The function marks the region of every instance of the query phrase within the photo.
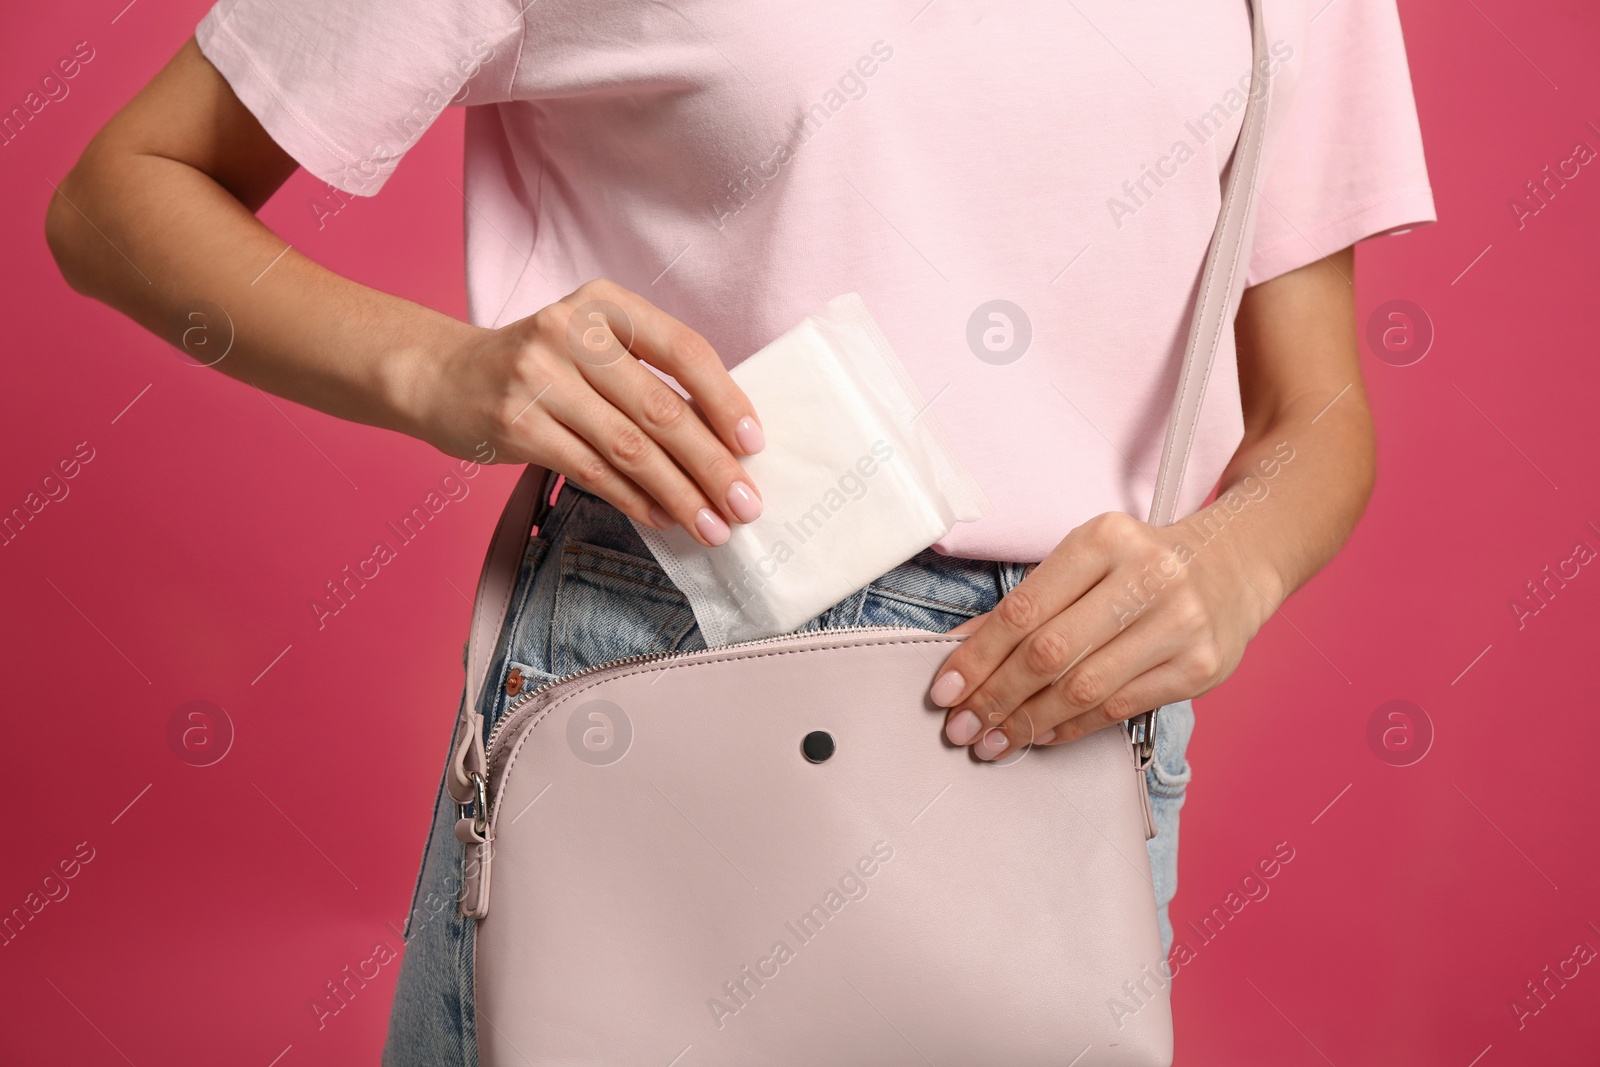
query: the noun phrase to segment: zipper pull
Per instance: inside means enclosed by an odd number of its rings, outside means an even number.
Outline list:
[[[482,736],[483,718],[475,712],[467,712],[461,717],[447,784],[451,796],[458,806],[458,817],[453,834],[464,845],[460,907],[462,916],[481,919],[487,915],[488,860],[490,852],[488,825],[489,810],[486,759]]]
[[[465,846],[462,863],[460,913],[464,918],[483,919],[488,913],[489,864],[492,853],[492,844],[487,834],[487,820],[488,804],[485,778],[476,774],[474,783],[477,794],[470,817],[464,813],[455,826],[455,836]]]
[[[1142,771],[1153,759],[1157,721],[1157,710],[1153,709],[1135,716],[1126,721],[1126,729],[1134,748],[1137,764]]]

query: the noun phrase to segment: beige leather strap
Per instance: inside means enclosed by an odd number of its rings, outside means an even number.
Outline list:
[[[452,750],[457,757],[451,760],[447,784],[453,800],[462,805],[474,800],[475,786],[469,777],[462,777],[461,768],[481,773],[484,768],[482,717],[479,706],[499,634],[503,629],[531,529],[543,503],[548,471],[535,465],[526,466],[499,518],[480,574],[465,657],[467,684]]]
[[[1267,55],[1264,21],[1260,13],[1261,0],[1253,0],[1252,7],[1253,60],[1251,90],[1224,192],[1220,216],[1206,259],[1197,303],[1179,376],[1148,521],[1157,527],[1172,524],[1197,429],[1206,386],[1225,332],[1231,330],[1248,268],[1255,203],[1270,96],[1262,63]]]
[[[1180,372],[1149,519],[1151,525],[1168,525],[1174,520],[1177,502],[1192,447],[1206,385],[1225,331],[1231,328],[1247,267],[1269,98],[1261,63],[1267,52],[1260,0],[1252,3],[1253,56],[1252,89],[1227,180],[1220,217],[1205,262],[1200,291]],[[457,804],[469,804],[475,799],[471,774],[485,771],[480,704],[499,633],[503,628],[530,530],[542,504],[547,470],[531,465],[525,469],[497,524],[479,581],[466,657],[467,688],[459,719],[451,768],[446,784]]]

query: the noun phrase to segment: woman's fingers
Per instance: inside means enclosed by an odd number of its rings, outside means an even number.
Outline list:
[[[945,661],[929,692],[934,704],[946,707],[965,707],[972,696],[1030,635],[1094,587],[1110,570],[1114,554],[1102,532],[1103,522],[1098,518],[1075,529],[1021,583],[1002,599],[983,624]],[[1040,654],[1056,652],[1047,644]],[[1056,669],[1064,668],[1070,657]],[[1002,709],[1009,712],[1015,705]]]
[[[729,525],[693,480],[684,472],[658,441],[587,383],[583,376],[567,368],[574,382],[559,381],[545,392],[539,405],[551,418],[585,440],[604,462],[649,494],[663,512],[707,546],[716,546],[726,542],[730,535]],[[574,479],[583,484],[583,476],[579,472]]]
[[[659,521],[660,515],[652,516],[652,511],[658,511],[651,496],[609,463],[585,440],[554,419],[546,416],[541,440],[542,464],[566,474],[567,478],[585,490],[607,501],[631,518],[657,528],[666,528],[671,523]]]
[[[667,516],[709,547],[721,544],[730,536],[729,523],[751,522],[761,514],[762,499],[736,455],[757,452],[764,444],[750,405],[703,338],[639,296],[605,280],[595,280],[532,319],[541,343],[564,354],[577,375],[556,377],[560,391],[542,399],[546,409],[587,440],[605,460],[649,493]],[[638,360],[643,358],[708,394],[703,402],[706,418]],[[721,436],[707,421],[723,423]]]
[[[761,514],[762,503],[742,466],[684,399],[641,363],[630,357],[601,366],[579,363],[578,370],[594,389],[649,438],[660,446],[704,494],[693,501],[680,491],[673,497],[657,497],[665,510],[687,526],[707,502],[728,522],[751,522]],[[641,483],[654,490],[656,484],[647,480]]]
[[[574,307],[579,350],[588,354],[584,361],[601,367],[617,354],[592,330],[602,319],[627,352],[674,377],[695,400],[718,439],[734,455],[754,455],[764,448],[764,435],[752,404],[728,373],[711,345],[698,333],[638,295],[605,279],[598,279],[583,286],[567,299]]]
[[[1097,650],[1117,633],[1110,603],[1114,597],[1102,582],[1066,609],[1024,637],[978,687],[956,705],[958,709],[973,712],[985,730],[999,726],[1037,692],[1059,682],[1064,683],[1077,676]]]
[[[1002,722],[985,730],[973,747],[980,758],[993,759],[1023,745],[1038,743],[1047,732],[1055,730],[1045,744],[1067,735],[1080,736],[1092,728],[1082,723],[1075,734],[1067,725],[1084,716],[1098,713],[1106,717],[1099,725],[1127,718],[1149,708],[1130,707],[1126,702],[1142,694],[1137,687],[1128,693],[1128,688],[1168,663],[1185,649],[1183,636],[1163,627],[1133,627],[1113,637],[1052,684],[1039,687],[1022,698],[1015,709]]]
[[[1061,722],[1033,743],[1043,745],[1057,745],[1077,740],[1097,730],[1120,723],[1137,715],[1194,696],[1193,688],[1187,684],[1188,670],[1177,661],[1170,661],[1150,670],[1130,681],[1099,706],[1077,714]],[[1041,694],[1040,701],[1049,699]]]
[[[946,736],[955,744],[973,744],[980,758],[995,758],[1028,743],[1059,743],[1094,726],[1125,719],[1158,704],[1204,692],[1230,673],[1244,644],[1229,610],[1227,572],[1206,570],[1180,542],[1129,516],[1106,515],[1077,528],[948,659],[930,694],[934,702],[953,709],[946,722]],[[1140,679],[1151,675],[1168,688],[1151,696]],[[1089,590],[1082,589],[1087,576],[1097,575]],[[1020,608],[1010,601],[1025,593]]]

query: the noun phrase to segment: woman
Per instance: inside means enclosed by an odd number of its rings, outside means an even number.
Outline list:
[[[1252,64],[1248,6],[1238,0],[1142,3],[845,5],[579,4],[564,0],[221,0],[171,62],[93,140],[49,207],[48,237],[68,282],[174,341],[199,300],[228,313],[237,341],[216,369],[322,411],[415,436],[458,458],[544,464],[569,479],[530,545],[482,710],[490,725],[520,687],[627,655],[702,646],[692,613],[626,521],[684,528],[709,547],[761,513],[762,497],[740,462],[763,448],[761,418],[724,369],[842,291],[860,291],[996,507],[807,625],[894,624],[971,633],[932,683],[950,740],[990,760],[1027,743],[1058,744],[1164,705],[1148,784],[1159,827],[1150,855],[1166,942],[1193,698],[1227,678],[1260,625],[1346,540],[1372,489],[1374,450],[1353,325],[1353,243],[1434,218],[1400,33],[1391,0],[1260,0],[1271,54]],[[470,325],[344,279],[288,248],[253,216],[299,165],[347,193],[372,195],[449,102],[468,104],[464,188],[467,245]],[[1175,372],[1247,95],[1266,92],[1271,110],[1247,292],[1210,384],[1179,513],[1194,514],[1215,486],[1219,503],[1168,529],[1144,524]],[[408,943],[385,1062],[476,1063],[469,928],[452,910],[460,858],[442,791],[407,929]],[[596,367],[573,338],[598,314],[634,357]]]

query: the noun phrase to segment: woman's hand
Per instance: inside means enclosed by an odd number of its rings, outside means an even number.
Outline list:
[[[460,458],[481,457],[485,442],[499,460],[537,463],[561,473],[640,522],[662,529],[680,523],[704,545],[721,545],[731,536],[728,522],[752,522],[762,511],[762,501],[737,457],[759,453],[765,441],[752,406],[703,337],[641,297],[607,280],[595,280],[533,315],[497,330],[473,330],[447,354],[417,353],[408,390],[414,425],[407,431]],[[689,391],[693,405],[657,377],[644,363],[668,373]]]
[[[932,686],[932,701],[952,710],[945,725],[948,738],[990,760],[1027,743],[1060,744],[1168,703],[1200,695],[1226,679],[1238,665],[1247,643],[1289,594],[1315,574],[1347,540],[1372,491],[1375,453],[1371,418],[1361,380],[1352,294],[1353,252],[1349,248],[1245,290],[1234,326],[1245,435],[1220,479],[1218,501],[1181,522],[1159,529],[1119,512],[1102,515],[1075,529],[991,612],[956,629],[972,635],[948,658]]]
[[[945,733],[955,745],[973,744],[976,756],[992,760],[1026,744],[1061,744],[1168,703],[1198,695],[1222,682],[1238,665],[1247,642],[1276,608],[1280,585],[1270,574],[1246,572],[1247,557],[1232,530],[1206,541],[1194,520],[1159,529],[1121,513],[1107,513],[1073,530],[995,609],[955,630],[972,634],[945,662],[930,691],[935,704],[950,708]]]

